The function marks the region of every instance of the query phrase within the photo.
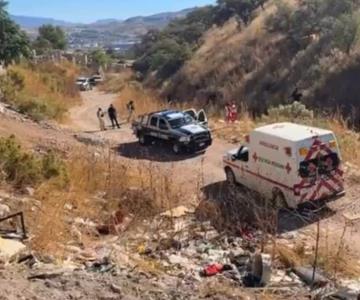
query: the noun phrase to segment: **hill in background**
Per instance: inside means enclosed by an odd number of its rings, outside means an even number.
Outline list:
[[[256,116],[266,113],[268,108],[293,101],[291,95],[297,86],[303,103],[323,114],[331,115],[338,111],[354,125],[360,124],[360,114],[358,110],[360,89],[357,79],[360,75],[360,54],[359,49],[360,25],[360,1],[342,0],[270,0],[260,3],[255,0],[250,15],[248,7],[229,7],[236,2],[227,0],[220,0],[223,4],[194,12],[176,24],[170,24],[160,35],[144,38],[135,67],[145,74],[147,84],[161,89],[164,97],[172,97],[184,101],[193,101],[222,107],[224,103],[235,100]],[[199,29],[197,35],[191,36],[195,28]]]
[[[36,34],[36,29],[45,24],[50,24],[62,27],[67,33],[70,47],[75,48],[88,48],[102,46],[120,46],[127,43],[132,44],[138,42],[141,36],[145,34],[152,29],[162,29],[175,19],[184,18],[187,14],[196,8],[191,8],[175,12],[166,12],[148,16],[137,16],[125,20],[107,19],[101,20],[88,24],[71,23],[55,19],[23,16],[11,16],[13,20],[17,23],[33,38]]]

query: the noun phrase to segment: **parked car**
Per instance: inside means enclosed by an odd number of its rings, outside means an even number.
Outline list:
[[[92,86],[96,86],[101,83],[103,82],[103,77],[100,75],[96,75],[98,74],[91,76],[89,79],[90,83]]]
[[[341,168],[341,156],[337,141],[333,132],[327,130],[290,123],[278,123],[254,129],[246,139],[246,143],[239,148],[229,151],[223,158],[224,165],[227,181],[232,185],[238,183],[265,196],[265,198],[272,200],[277,207],[285,207],[296,208],[299,204],[309,201],[315,201],[334,196],[340,196],[344,194],[344,183],[343,172]]]
[[[89,78],[83,77],[78,77],[76,81],[76,84],[80,90],[81,91],[87,91],[92,89],[92,88]]]
[[[167,142],[171,145],[174,153],[178,154],[184,151],[193,152],[204,150],[212,144],[212,138],[209,129],[205,126],[199,123],[188,114],[184,112],[172,110],[165,110],[140,116],[132,125],[134,133],[138,138],[141,145],[147,145],[156,140],[159,140]]]

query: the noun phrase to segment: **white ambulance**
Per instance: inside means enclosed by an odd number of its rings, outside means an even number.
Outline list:
[[[290,123],[278,123],[255,129],[246,138],[246,143],[239,148],[228,152],[223,159],[227,181],[231,184],[237,183],[258,192],[267,198],[272,200],[274,205],[295,208],[303,202],[314,201],[333,196],[341,196],[344,192],[344,185],[343,172],[341,168],[341,156],[336,138],[333,132],[327,130]]]

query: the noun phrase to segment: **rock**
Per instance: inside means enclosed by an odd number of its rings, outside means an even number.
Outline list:
[[[8,206],[4,204],[0,204],[0,218],[8,216],[10,214],[10,210],[9,206]]]
[[[121,288],[115,284],[113,282],[110,286],[111,290],[115,293],[121,294]]]
[[[43,255],[36,255],[37,259],[41,262],[45,264],[55,264],[56,260],[52,255],[45,254]]]
[[[71,236],[75,239],[76,239],[77,242],[81,242],[82,240],[82,235],[79,229],[73,224],[71,227]]]
[[[78,141],[87,145],[102,146],[104,146],[106,143],[104,139],[100,137],[93,134],[92,134],[80,133],[82,134],[78,134],[74,135],[75,139],[79,140]]]
[[[73,207],[71,204],[67,203],[64,205],[64,209],[70,211],[74,208]]]
[[[61,276],[66,272],[63,270],[55,270],[53,271],[48,271],[31,274],[28,278],[28,280],[41,279],[43,280],[56,278]]]
[[[0,256],[5,262],[10,260],[15,256],[21,253],[26,247],[24,244],[18,241],[14,240],[10,240],[4,239],[0,237]]]
[[[185,266],[186,265],[190,262],[189,261],[187,258],[177,255],[173,255],[175,254],[168,256],[168,258],[167,258],[170,264],[177,265]]]
[[[32,197],[32,195],[33,197],[35,193],[35,189],[31,187],[26,187],[24,190],[24,192],[28,195]]]

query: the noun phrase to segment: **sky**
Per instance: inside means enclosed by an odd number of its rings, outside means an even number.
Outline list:
[[[203,6],[209,4],[214,4],[217,0],[8,0],[9,4],[8,11],[14,15],[44,17],[73,22],[81,22],[86,23],[95,21],[101,19],[115,18],[116,19],[124,19],[135,16],[142,15],[149,15],[161,12],[174,11],[197,6]]]

